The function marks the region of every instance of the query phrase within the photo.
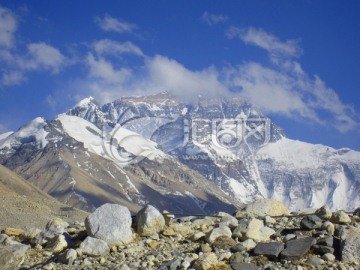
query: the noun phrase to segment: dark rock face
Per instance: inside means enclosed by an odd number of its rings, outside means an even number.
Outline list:
[[[308,215],[310,216],[305,216],[301,221],[301,227],[308,230],[320,228],[322,224],[322,221],[318,216],[314,215]]]
[[[284,250],[284,244],[279,242],[271,242],[269,243],[258,243],[254,251],[254,254],[257,255],[263,255],[270,258],[277,258],[281,252],[282,251]]]
[[[303,238],[291,240],[287,242],[286,247],[281,253],[281,257],[289,260],[298,259],[304,255],[311,247],[315,242],[315,238],[311,237],[305,237]]]

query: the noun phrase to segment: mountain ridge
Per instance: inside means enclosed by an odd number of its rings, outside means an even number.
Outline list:
[[[128,205],[139,204],[132,208],[135,212],[138,208],[140,201],[146,201],[139,190],[146,178],[150,177],[149,185],[162,194],[164,201],[173,201],[186,208],[180,197],[192,198],[196,205],[213,205],[205,211],[214,210],[215,205],[190,187],[196,187],[195,178],[208,187],[208,191],[221,201],[235,206],[263,197],[275,198],[284,202],[292,209],[315,207],[327,204],[333,208],[353,209],[360,201],[360,153],[347,149],[335,149],[321,145],[315,145],[289,139],[284,131],[263,114],[241,99],[225,99],[221,101],[200,97],[198,102],[190,104],[174,98],[168,92],[150,96],[124,97],[101,106],[91,97],[84,99],[65,113],[60,115],[51,121],[39,120],[35,121],[43,131],[33,132],[32,136],[20,139],[21,132],[26,135],[26,130],[20,130],[0,140],[0,162],[19,172],[54,196],[81,207],[81,198],[96,198],[94,194],[88,194],[83,187],[76,191],[71,191],[71,186],[85,186],[86,178],[91,179],[98,188],[100,180],[93,179],[94,175],[107,183],[97,191],[100,195],[107,187],[123,196],[120,202]],[[38,154],[44,157],[44,149],[52,149],[54,156],[58,155],[57,161],[66,178],[58,176],[50,188],[46,188],[50,180],[44,181],[42,185],[32,176],[34,172],[33,167],[42,160],[29,156],[33,161],[32,167],[26,166],[19,161],[19,151],[31,152],[28,148],[38,149]],[[167,177],[173,169],[186,178],[181,179],[191,186],[181,187],[177,198],[168,199],[178,192],[174,190],[170,192],[164,190],[177,183]],[[97,171],[103,171],[101,176],[85,163],[88,158]],[[112,170],[102,170],[102,163],[111,164]],[[96,203],[105,202],[109,192],[105,192],[102,199]],[[69,193],[78,198],[78,203],[69,199]],[[124,179],[117,183],[108,184],[115,179]],[[349,199],[342,198],[344,193],[350,195]],[[68,186],[58,183],[68,180]],[[140,171],[148,171],[139,178]],[[62,193],[58,191],[58,186],[63,186]],[[119,174],[112,178],[113,170]],[[196,202],[197,195],[201,197],[200,201]],[[116,189],[114,185],[125,185]],[[141,166],[141,161],[149,167]]]

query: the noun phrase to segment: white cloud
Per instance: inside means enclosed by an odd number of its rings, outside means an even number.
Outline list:
[[[14,33],[16,32],[17,26],[17,21],[15,15],[8,9],[4,8],[0,6],[0,47],[11,48],[14,46]]]
[[[277,37],[270,34],[262,30],[262,29],[250,27],[251,28],[240,28],[232,26],[228,30],[226,34],[228,38],[232,38],[237,37],[243,41],[248,44],[255,45],[268,51],[269,53],[285,55],[286,56],[297,56],[302,52],[298,45],[299,41],[297,40],[288,40],[285,42],[280,41]]]
[[[201,20],[211,26],[216,24],[226,22],[228,19],[228,17],[222,14],[211,14],[206,11],[205,11],[201,17]]]
[[[33,43],[27,45],[29,58],[24,61],[24,68],[37,70],[38,69],[50,69],[53,73],[58,73],[61,68],[65,65],[67,60],[65,56],[56,48],[49,45],[43,42]]]
[[[166,90],[179,97],[192,99],[197,97],[197,95],[216,96],[227,93],[226,88],[219,80],[219,75],[217,71],[213,66],[199,71],[191,71],[176,61],[159,55],[146,61],[146,68],[148,75],[146,83],[144,85],[148,84],[158,92]]]
[[[120,42],[107,39],[102,39],[104,40],[100,40],[93,43],[93,47],[95,51],[98,55],[115,55],[128,54],[132,54],[140,56],[144,55],[142,51],[139,47],[128,41],[126,42]]]
[[[98,17],[95,18],[95,22],[99,25],[102,30],[109,32],[116,32],[121,33],[128,32],[132,32],[137,28],[135,24],[130,23],[114,18],[107,14],[102,18]]]
[[[2,75],[0,86],[1,84],[5,86],[18,85],[22,83],[22,82],[26,80],[26,78],[22,72],[20,71],[11,71],[7,72],[4,72],[3,77]]]

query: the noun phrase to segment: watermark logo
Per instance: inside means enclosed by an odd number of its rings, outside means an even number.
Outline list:
[[[271,138],[271,124],[270,119],[266,118],[202,119],[181,118],[149,117],[138,117],[134,118],[128,117],[122,124],[118,124],[113,127],[104,124],[102,137],[103,139],[103,151],[105,156],[121,165],[126,165],[138,163],[145,158],[153,159],[164,154],[164,152],[173,154],[178,150],[186,154],[189,160],[191,156],[198,160],[196,154],[204,154],[204,149],[226,150],[227,155],[210,156],[211,159],[221,159],[230,160],[236,157],[244,158],[239,151],[240,148],[251,147],[251,152],[268,143]],[[182,134],[175,134],[171,129],[174,128],[184,133]],[[178,136],[174,140],[173,136]]]

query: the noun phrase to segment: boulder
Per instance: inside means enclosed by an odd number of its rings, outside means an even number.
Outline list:
[[[226,236],[221,236],[217,238],[216,238],[212,245],[215,248],[226,250],[231,248],[229,247],[235,246],[237,242],[230,237]]]
[[[88,236],[81,244],[79,248],[81,252],[82,253],[91,256],[99,256],[104,255],[109,253],[110,249],[105,241],[91,237]]]
[[[68,244],[66,240],[64,235],[59,235],[57,236],[56,236],[52,239],[48,241],[46,245],[46,249],[48,249],[52,252],[58,252],[63,251],[66,247],[67,249]]]
[[[309,215],[307,216],[306,216],[302,219],[300,224],[303,229],[309,230],[321,228],[322,224],[322,221],[318,216],[314,215]]]
[[[221,216],[221,222],[225,224],[232,229],[238,226],[238,220],[236,218],[229,214],[224,212],[220,212],[219,211],[218,216]]]
[[[274,235],[275,231],[271,228],[265,227],[263,221],[255,218],[254,218],[250,220],[247,231],[246,232],[246,238],[249,238],[254,240],[257,242],[265,242],[270,240],[270,236]]]
[[[158,233],[164,229],[165,225],[165,220],[162,214],[154,207],[150,205],[146,205],[143,209],[140,210],[136,216],[136,223],[137,233],[144,236],[149,236],[153,234]]]
[[[132,239],[132,232],[131,227],[132,221],[130,212],[127,207],[121,205],[108,203],[103,205],[97,209],[85,219],[85,225],[88,235],[104,241],[111,247],[115,245],[119,245],[129,243]]]
[[[284,244],[280,242],[270,242],[268,243],[259,243],[257,244],[255,249],[254,252],[255,255],[261,255],[265,256],[269,258],[277,258],[281,252],[282,251],[284,250]]]
[[[60,218],[55,218],[51,220],[47,223],[46,228],[48,230],[53,226],[62,226],[63,228],[67,228],[69,226],[68,222],[65,221]]]
[[[345,228],[341,231],[340,236],[340,252],[341,260],[344,262],[360,264],[360,228],[356,228],[351,226],[349,228]]]
[[[199,257],[195,262],[193,268],[196,270],[207,270],[214,266],[218,264],[218,260],[216,254],[211,252],[207,253],[205,253],[199,256]]]
[[[70,249],[59,255],[58,262],[63,263],[61,264],[66,264],[70,266],[74,264],[73,263],[77,258],[77,254],[76,250],[72,249]]]
[[[340,210],[341,211],[334,212],[331,218],[331,222],[339,224],[347,224],[351,223],[351,219],[348,214],[347,215],[344,211]]]
[[[330,208],[327,206],[325,205],[315,211],[315,215],[319,217],[320,219],[325,220],[329,220],[332,216],[332,212]]]
[[[286,247],[281,253],[281,257],[288,260],[292,260],[301,258],[311,247],[315,242],[315,238],[311,237],[302,237],[304,238],[294,239],[287,242]]]
[[[9,239],[7,235],[1,235],[0,254],[0,269],[8,270],[13,269],[18,269],[23,262],[25,257],[25,255],[29,247],[28,245],[24,245],[14,241],[10,241],[10,237]]]
[[[258,216],[276,216],[289,215],[290,211],[282,202],[271,199],[259,199],[247,205],[243,211],[251,215]]]
[[[223,226],[222,227],[216,228],[215,228],[206,235],[206,241],[209,243],[213,243],[218,237],[223,236],[231,237],[232,235],[232,233],[229,227]]]

